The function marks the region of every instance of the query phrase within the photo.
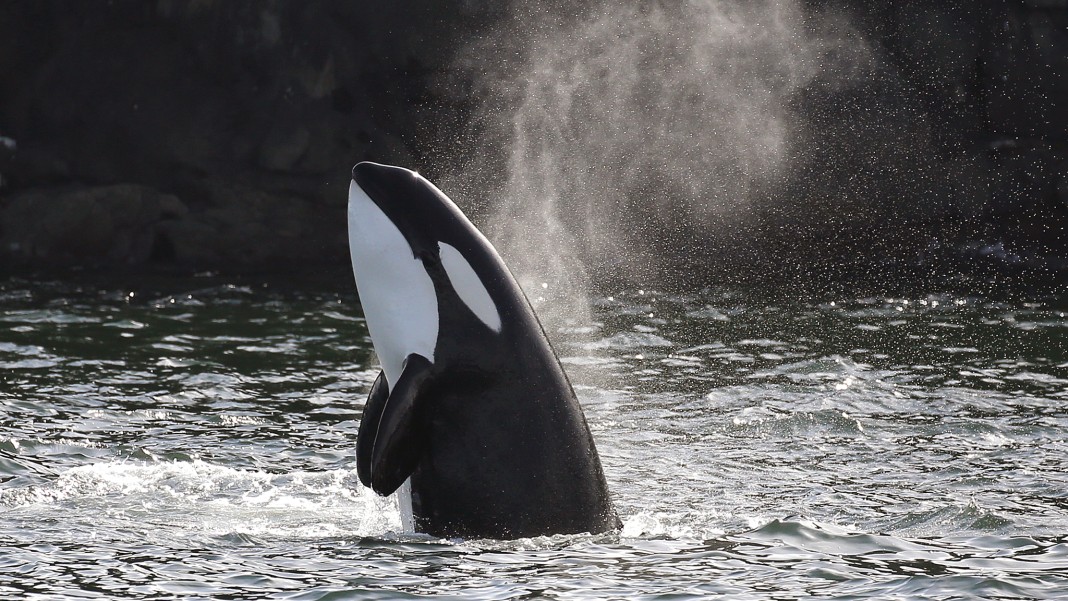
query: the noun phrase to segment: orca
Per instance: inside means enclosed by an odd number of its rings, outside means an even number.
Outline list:
[[[403,168],[362,161],[353,168],[348,201],[349,245],[358,294],[372,343],[383,369],[369,392],[356,439],[357,471],[361,483],[383,496],[399,491],[404,528],[439,537],[512,539],[555,534],[604,532],[619,528],[595,444],[574,391],[527,298],[490,242],[443,192],[417,173]]]

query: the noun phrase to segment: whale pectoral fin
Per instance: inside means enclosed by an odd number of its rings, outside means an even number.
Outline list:
[[[417,354],[412,354],[407,357],[395,387],[389,394],[380,418],[377,432],[374,439],[370,470],[371,487],[377,493],[384,496],[392,493],[411,475],[423,453],[426,441],[426,387],[431,380],[433,364],[426,358]]]
[[[367,487],[371,487],[371,474],[372,456],[376,435],[389,394],[389,387],[384,372],[380,372],[372,386],[365,405],[357,437],[356,451],[357,457],[357,471],[360,482]]]

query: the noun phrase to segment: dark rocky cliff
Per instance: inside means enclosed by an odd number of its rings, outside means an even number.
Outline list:
[[[375,158],[409,164],[432,120],[430,76],[445,67],[465,17],[434,2],[363,3],[359,2],[65,2],[32,0],[0,3],[0,134],[11,141],[0,167],[5,186],[0,190],[0,253],[7,265],[99,265],[148,264],[241,269],[270,269],[310,263],[344,262],[344,207],[350,167],[358,160]]]
[[[477,62],[463,60],[475,40],[498,40],[502,26],[527,36],[518,17],[501,3],[408,1],[385,3],[326,1],[286,2],[10,0],[0,4],[0,264],[4,272],[71,266],[179,270],[265,271],[346,264],[344,197],[352,164],[365,158],[407,165],[443,177],[507,144],[476,117],[490,101]],[[1068,209],[1068,2],[1059,0],[984,0],[966,2],[806,3],[811,13],[830,6],[843,10],[876,50],[878,66],[868,80],[845,88],[810,85],[791,100],[803,134],[793,142],[804,159],[785,187],[799,202],[767,217],[751,236],[762,241],[751,255],[779,262],[796,254],[831,265],[844,253],[888,256],[905,265],[947,256],[955,269],[974,265],[1041,272],[1060,279],[1066,271]],[[475,205],[485,181],[473,181],[458,196]],[[911,131],[924,130],[923,142],[904,153]],[[867,152],[888,168],[872,171],[862,159]]]

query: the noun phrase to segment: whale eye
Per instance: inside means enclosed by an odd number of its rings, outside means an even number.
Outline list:
[[[488,291],[475,271],[469,263],[457,249],[446,243],[440,241],[439,246],[441,262],[453,288],[464,303],[482,322],[496,332],[501,332],[501,318],[498,310]]]

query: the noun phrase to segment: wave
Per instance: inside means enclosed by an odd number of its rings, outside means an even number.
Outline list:
[[[394,499],[378,497],[359,483],[354,469],[317,472],[272,473],[260,470],[238,469],[195,460],[191,461],[156,462],[109,461],[78,466],[62,472],[46,484],[0,489],[0,506],[23,514],[40,515],[80,513],[115,521],[129,521],[200,534],[266,536],[292,538],[335,536],[378,536],[400,530],[400,517]]]

